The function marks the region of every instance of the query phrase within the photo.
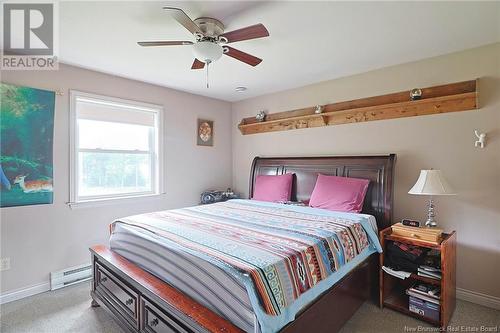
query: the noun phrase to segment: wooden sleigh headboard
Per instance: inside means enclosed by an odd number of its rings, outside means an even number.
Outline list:
[[[392,224],[393,205],[394,169],[396,158],[395,154],[379,156],[337,156],[315,157],[255,157],[251,169],[249,194],[251,199],[253,193],[255,180],[257,175],[281,175],[287,173],[295,173],[292,191],[292,201],[304,201],[309,200],[319,174],[369,179],[370,181],[362,212],[376,217],[379,230],[387,227]]]

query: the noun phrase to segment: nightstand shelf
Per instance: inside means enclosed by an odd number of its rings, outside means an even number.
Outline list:
[[[382,247],[384,251],[380,256],[380,307],[387,307],[394,310],[427,322],[435,326],[446,327],[453,313],[455,307],[456,251],[456,232],[444,233],[439,244],[393,235],[391,227],[380,231],[380,239]],[[439,251],[441,259],[441,263],[442,279],[437,279],[420,276],[413,272],[410,277],[402,280],[387,273],[381,269],[384,264],[387,243],[395,241]],[[441,287],[441,293],[439,317],[439,321],[425,316],[414,313],[409,310],[409,297],[406,293],[406,289],[416,282],[423,282]]]
[[[421,282],[439,286],[441,285],[441,280],[433,278],[423,277],[425,276],[420,276],[414,273],[413,272],[409,278],[410,279],[413,281],[421,281]],[[389,277],[393,277],[384,271],[383,273]]]
[[[440,326],[440,322],[430,318],[414,313],[409,310],[409,298],[404,292],[404,290],[399,290],[389,294],[384,302],[384,306],[413,317],[427,322],[435,326]]]

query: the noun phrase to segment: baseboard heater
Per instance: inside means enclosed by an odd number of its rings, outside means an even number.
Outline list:
[[[55,290],[71,285],[81,282],[89,280],[92,278],[92,268],[91,264],[85,264],[83,265],[77,266],[69,268],[56,272],[51,272],[50,276],[51,286],[51,290]]]

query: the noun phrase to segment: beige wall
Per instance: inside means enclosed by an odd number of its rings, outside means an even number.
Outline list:
[[[229,103],[70,66],[61,65],[59,71],[34,72],[30,71],[2,71],[2,82],[47,89],[63,89],[64,96],[56,96],[54,155],[54,204],[1,209],[1,257],[10,257],[12,269],[0,273],[1,283],[0,293],[5,293],[17,289],[48,282],[49,272],[89,262],[88,246],[107,242],[108,232],[107,226],[114,218],[138,213],[197,204],[201,191],[210,188],[225,188],[231,185],[231,119]],[[165,196],[99,207],[71,209],[65,204],[69,199],[69,117],[69,89],[73,89],[116,97],[163,105],[165,129]],[[196,117],[213,119],[215,124],[215,147],[196,147]]]
[[[455,197],[436,197],[438,223],[446,230],[458,230],[458,264],[457,283],[459,288],[500,297],[500,213],[500,43],[462,52],[378,70],[250,99],[233,104],[233,185],[237,191],[247,193],[250,164],[254,156],[286,156],[378,154],[397,153],[395,179],[395,220],[405,217],[425,220],[426,203],[424,198],[409,195],[407,192],[417,179],[420,169],[429,168],[441,169],[459,194]],[[480,110],[447,114],[378,121],[299,130],[242,136],[236,126],[243,117],[255,115],[259,110],[265,109],[270,113],[358,98],[466,80],[480,78],[480,100],[483,106]],[[474,148],[475,137],[473,132],[476,128],[488,133],[488,141],[485,149]]]

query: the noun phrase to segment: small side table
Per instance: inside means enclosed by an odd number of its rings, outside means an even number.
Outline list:
[[[443,233],[440,244],[434,244],[417,239],[413,239],[392,234],[392,229],[389,227],[380,232],[380,240],[384,252],[380,254],[380,307],[383,308],[384,306],[443,328],[446,328],[454,311],[456,302],[456,232],[447,233]],[[402,280],[389,274],[381,269],[384,264],[387,242],[395,241],[420,247],[433,249],[439,251],[441,259],[441,280],[437,279],[420,276],[413,272],[410,277]],[[418,281],[429,284],[440,286],[441,291],[439,321],[420,315],[409,310],[409,297],[405,292],[411,285]]]

